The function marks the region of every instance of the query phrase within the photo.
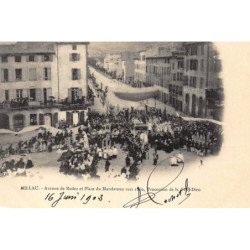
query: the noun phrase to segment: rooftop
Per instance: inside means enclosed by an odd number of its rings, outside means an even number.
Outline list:
[[[34,53],[55,53],[55,45],[58,44],[89,44],[86,42],[18,42],[14,43],[10,43],[8,44],[4,43],[0,43],[0,54],[10,55],[13,54]]]
[[[16,42],[18,43],[10,44],[0,44],[0,54],[12,54],[31,53],[54,53],[54,43],[48,42]]]
[[[146,59],[155,58],[168,58],[177,57],[181,57],[185,54],[183,52],[179,51],[171,51],[173,52],[169,52],[158,54],[150,55],[146,56]]]

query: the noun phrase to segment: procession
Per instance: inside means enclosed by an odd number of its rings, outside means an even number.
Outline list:
[[[172,168],[180,168],[187,163],[198,162],[201,167],[205,159],[218,155],[222,146],[223,138],[222,122],[218,120],[221,114],[222,96],[213,89],[203,89],[203,84],[197,91],[197,96],[188,92],[191,88],[186,88],[183,76],[184,61],[189,58],[189,51],[198,54],[206,47],[212,51],[212,43],[166,43],[166,48],[157,47],[153,51],[149,45],[145,50],[137,52],[128,50],[115,54],[104,54],[102,58],[89,56],[87,52],[90,46],[88,42],[80,43],[30,43],[30,48],[41,50],[40,54],[30,54],[25,43],[18,43],[14,45],[1,45],[4,52],[16,49],[15,62],[25,61],[19,53],[27,53],[25,66],[29,67],[29,61],[34,61],[34,57],[44,63],[44,75],[42,79],[50,82],[52,88],[34,88],[9,90],[7,85],[4,89],[5,97],[0,106],[0,177],[28,177],[37,175],[43,178],[41,172],[51,171],[59,175],[69,176],[85,180],[89,179],[106,181],[113,179],[126,181],[139,180],[144,173],[157,167],[166,159],[170,159],[163,165]],[[55,64],[55,56],[58,52],[64,67],[53,72]],[[70,58],[63,58],[63,51],[70,51]],[[67,70],[71,70],[71,78],[65,75]],[[156,64],[153,75],[151,63]],[[82,62],[76,68],[76,62]],[[8,59],[13,57],[10,52]],[[17,72],[21,76],[22,70]],[[56,72],[58,77],[52,76]],[[217,62],[213,56],[213,62]]]
[[[84,124],[80,124],[73,128],[69,126],[53,134],[47,130],[42,128],[36,131],[37,135],[26,141],[20,141],[15,145],[11,145],[6,148],[1,146],[0,151],[2,159],[1,172],[2,176],[13,174],[17,176],[25,175],[26,169],[35,167],[31,159],[32,153],[50,153],[55,151],[60,155],[55,164],[60,174],[81,176],[85,178],[103,178],[99,174],[99,163],[103,162],[105,166],[105,172],[110,172],[115,169],[117,173],[117,177],[123,176],[127,179],[134,179],[138,178],[140,169],[144,167],[144,161],[150,159],[153,165],[157,165],[159,151],[165,152],[166,157],[171,156],[171,165],[176,166],[185,160],[183,156],[183,152],[189,152],[202,158],[211,155],[217,154],[221,145],[222,139],[222,131],[220,126],[206,122],[193,122],[183,120],[181,117],[170,115],[165,112],[161,113],[159,110],[145,111],[131,109],[122,111],[115,115],[107,114],[89,113],[88,118]],[[112,163],[119,157],[119,166]]]

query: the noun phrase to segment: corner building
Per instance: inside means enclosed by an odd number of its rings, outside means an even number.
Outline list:
[[[208,42],[191,42],[189,43],[184,43],[184,68],[183,91],[183,110],[185,114],[190,115],[194,117],[200,117],[213,118],[218,119],[216,113],[218,113],[219,109],[216,103],[221,101],[216,100],[216,96],[220,96],[220,92],[222,91],[222,82],[219,77],[219,73],[221,70],[221,63],[218,57],[218,54],[214,48],[212,43]],[[211,97],[211,92],[213,99],[209,98],[209,94]]]
[[[0,100],[1,104],[0,109],[0,128],[19,130],[27,126],[49,124],[56,127],[61,117],[71,123],[77,118],[73,119],[73,111],[78,110],[78,121],[80,116],[79,113],[84,110],[86,111],[87,98],[88,94],[87,73],[87,49],[88,43],[86,42],[25,42],[18,42],[18,43],[7,45],[0,45]]]

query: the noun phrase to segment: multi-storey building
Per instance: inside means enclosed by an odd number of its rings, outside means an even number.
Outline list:
[[[179,111],[182,111],[183,101],[183,77],[184,63],[183,52],[178,52],[174,51],[170,57],[169,60],[171,72],[171,78],[169,86],[169,104]]]
[[[108,73],[112,74],[113,78],[122,78],[122,55],[120,54],[108,54],[104,59],[104,68]]]
[[[122,63],[122,81],[125,83],[129,84],[133,83],[134,79],[134,61],[133,59],[129,59],[127,60],[123,60]]]
[[[159,91],[158,99],[166,104],[174,106],[178,110],[182,111],[182,90],[183,68],[183,50],[182,43],[169,43],[168,46],[163,47],[149,48],[146,52],[146,86],[156,86]]]
[[[121,53],[122,61],[122,81],[125,83],[130,84],[134,83],[135,65],[134,59],[139,56],[137,52],[123,52]]]
[[[146,57],[146,85],[149,86],[156,86],[159,90],[159,97],[158,95],[159,100],[160,100],[165,103],[168,103],[169,99],[169,86],[171,78],[170,58],[170,54],[165,54],[167,55],[154,55]]]
[[[184,44],[185,55],[184,58],[184,78],[183,95],[184,99],[183,108],[184,113],[197,117],[219,118],[221,110],[220,105],[222,100],[221,96],[222,88],[222,83],[219,77],[219,73],[221,69],[221,63],[219,59],[216,51],[213,47],[213,44],[208,42],[191,42]]]
[[[0,102],[2,103],[0,113],[0,127],[17,130],[30,125],[42,125],[47,122],[55,127],[61,117],[73,121],[73,114],[68,112],[61,113],[64,107],[61,103],[70,104],[78,104],[83,103],[87,96],[88,87],[87,82],[87,47],[88,43],[82,42],[68,42],[64,43],[46,42],[18,42],[18,43],[7,45],[0,45]],[[71,106],[68,106],[69,111]]]
[[[139,54],[139,58],[136,58],[134,61],[135,67],[134,78],[134,82],[138,84],[141,86],[145,85],[146,79],[146,51],[140,51]]]

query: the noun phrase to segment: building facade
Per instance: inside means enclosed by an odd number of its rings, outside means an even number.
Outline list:
[[[176,48],[159,48],[146,54],[146,86],[156,86],[159,91],[158,99],[164,103],[174,107],[178,111],[190,116],[204,118],[211,118],[220,120],[222,116],[224,94],[223,93],[223,89],[222,82],[220,78],[221,64],[218,54],[212,43],[206,42],[187,42]]]
[[[138,57],[138,53],[136,52],[121,52],[122,62],[122,81],[125,83],[130,84],[134,84],[135,64],[135,63],[134,59]]]
[[[222,92],[222,82],[219,77],[219,73],[221,70],[221,63],[219,59],[216,51],[213,47],[213,43],[205,42],[196,43],[198,42],[194,42],[192,43],[184,43],[184,49],[185,53],[184,58],[183,99],[184,98],[183,106],[183,110],[185,114],[191,115],[195,117],[202,117],[213,118],[218,119],[220,115],[221,110],[220,105],[222,101],[220,92]]]
[[[139,53],[139,57],[134,60],[135,67],[134,78],[134,82],[138,84],[140,87],[145,85],[146,79],[146,51],[140,51]]]
[[[26,42],[20,42],[9,45],[0,45],[0,102],[2,103],[0,113],[0,127],[18,130],[26,126],[33,125],[40,125],[45,124],[45,114],[48,114],[51,125],[55,125],[58,121],[59,114],[62,109],[62,103],[73,104],[82,103],[87,96],[88,90],[87,78],[88,80],[87,59],[87,47],[88,43],[70,43]]]
[[[169,104],[174,107],[177,111],[183,111],[183,78],[184,64],[184,60],[183,53],[181,52],[177,52],[173,51],[169,59],[171,76],[169,87]]]
[[[123,60],[122,63],[122,81],[125,83],[130,84],[134,82],[134,60]]]
[[[122,78],[122,55],[120,54],[109,54],[104,58],[104,62],[103,66],[106,71],[114,77],[112,78]]]
[[[156,86],[159,91],[158,99],[164,103],[168,103],[169,101],[169,86],[171,79],[170,57],[170,55],[169,54],[167,55],[158,55],[150,56],[146,57],[146,86]]]

